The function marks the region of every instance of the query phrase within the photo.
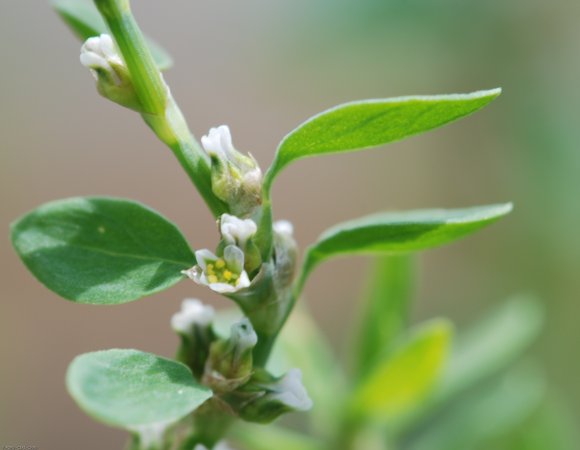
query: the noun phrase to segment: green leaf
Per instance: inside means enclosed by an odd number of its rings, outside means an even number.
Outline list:
[[[99,304],[116,304],[128,302],[165,289],[183,279],[180,271],[195,265],[195,257],[177,227],[156,212],[138,203],[122,199],[91,197],[60,200],[46,204],[27,214],[12,224],[11,237],[13,245],[23,262],[41,283],[63,297],[80,303]]]
[[[454,341],[449,361],[438,385],[431,396],[413,416],[406,417],[398,426],[407,431],[422,419],[440,411],[457,397],[493,376],[497,375],[516,361],[540,334],[543,324],[543,312],[538,300],[525,296],[517,296],[501,304],[487,317],[466,331],[460,331]]]
[[[414,330],[400,346],[394,352],[388,352],[388,356],[376,365],[370,373],[361,382],[355,390],[351,404],[351,412],[356,417],[366,417],[379,422],[387,422],[408,414],[414,410],[428,397],[444,369],[451,341],[452,325],[446,320],[438,319],[426,323]]]
[[[414,260],[408,255],[392,255],[377,258],[369,285],[365,296],[366,300],[363,306],[364,314],[359,327],[357,346],[353,352],[356,357],[356,371],[359,377],[367,373],[370,368],[374,366],[386,347],[391,346],[404,330],[408,322],[408,311],[413,293],[414,271]]]
[[[371,148],[382,145],[435,128],[470,114],[482,108],[501,94],[500,88],[466,94],[441,95],[437,96],[414,96],[353,102],[341,105],[323,112],[308,120],[286,136],[279,146],[276,157],[267,177],[269,183],[287,165],[296,160],[306,157]]]
[[[489,441],[508,433],[523,423],[538,409],[545,395],[545,382],[543,376],[533,367],[525,366],[516,368],[501,377],[481,387],[454,406],[448,411],[433,417],[428,427],[422,431],[409,448],[411,450],[469,450],[495,448],[489,445]]]
[[[501,204],[451,210],[421,210],[404,212],[382,213],[369,216],[336,225],[322,234],[317,241],[307,249],[301,277],[297,290],[301,289],[307,277],[315,266],[329,258],[342,255],[361,254],[400,254],[423,250],[449,243],[492,223],[512,211],[512,204]]]
[[[494,441],[491,447],[484,447],[496,450],[576,450],[580,437],[574,416],[562,403],[560,399],[556,398],[548,392],[547,398],[531,419],[526,421],[517,430],[498,442]],[[477,450],[483,450],[484,446]]]
[[[193,378],[191,371],[183,364],[151,354],[133,350],[115,349],[84,354],[75,358],[69,367],[66,380],[68,390],[81,409],[97,420],[112,426],[134,431],[146,426],[168,424],[176,421],[190,413],[212,396],[212,392],[207,388],[198,384]]]
[[[237,421],[228,435],[237,445],[241,445],[243,449],[252,450],[323,450],[329,448],[322,442],[320,442],[306,435],[301,434],[286,428],[282,428],[271,424],[266,426]]]
[[[444,402],[474,385],[506,368],[525,352],[539,336],[543,326],[544,317],[541,305],[536,299],[525,296],[517,296],[500,305],[486,318],[472,328],[460,334],[455,342],[451,357],[440,387],[435,398],[440,402]]]
[[[52,6],[80,40],[84,42],[87,39],[105,33],[110,34],[107,26],[92,2],[87,0],[52,0]],[[173,61],[169,53],[151,39],[147,39],[148,46],[159,69],[164,71],[172,67]]]

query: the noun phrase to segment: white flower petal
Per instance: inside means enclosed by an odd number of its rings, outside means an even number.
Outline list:
[[[204,272],[207,268],[207,263],[210,262],[210,263],[215,262],[218,258],[214,253],[207,249],[203,249],[195,251],[195,256],[197,261],[197,265],[200,266]]]
[[[215,315],[215,311],[213,307],[203,304],[199,299],[185,299],[182,303],[181,310],[172,316],[171,323],[172,328],[177,332],[185,333],[189,333],[194,325],[207,326],[211,323]]]
[[[99,36],[88,38],[81,47],[80,61],[82,65],[93,70],[105,70],[117,85],[121,83],[119,76],[112,67],[112,64],[123,65],[122,59],[115,46],[113,39],[108,34],[103,34]]]
[[[225,247],[224,252],[223,258],[225,261],[227,267],[232,271],[238,274],[243,271],[245,256],[243,251],[238,247],[234,245],[229,245]]]
[[[258,339],[257,335],[253,328],[249,319],[244,318],[239,321],[235,323],[231,326],[230,335],[233,342],[235,342],[236,348],[241,352],[254,347],[257,343]]]
[[[304,411],[308,410],[312,407],[313,403],[308,394],[302,382],[302,374],[300,369],[294,368],[289,371],[278,383],[275,389],[277,392],[271,395],[273,399],[275,399],[297,411]]]
[[[224,125],[215,128],[211,128],[208,133],[208,135],[203,136],[201,140],[204,150],[208,153],[214,153],[218,155],[227,158],[229,153],[234,150],[233,149],[231,134],[228,126]]]
[[[284,235],[292,236],[294,232],[294,228],[291,222],[290,222],[286,220],[281,220],[274,222],[273,227],[274,231],[279,234]]]
[[[250,286],[250,282],[249,277],[246,271],[245,270],[240,273],[239,278],[236,285],[236,289],[239,290],[246,288]]]
[[[228,214],[223,214],[220,218],[220,233],[227,244],[233,244],[245,249],[247,241],[257,232],[257,225],[252,219],[239,219],[238,217]]]
[[[206,285],[215,292],[222,294],[235,293],[238,289],[237,287],[227,283],[219,282],[217,283],[210,283]]]

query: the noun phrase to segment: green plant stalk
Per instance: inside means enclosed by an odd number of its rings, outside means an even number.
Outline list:
[[[190,131],[184,118],[174,99],[168,94],[166,113],[161,116],[146,114],[142,114],[143,119],[159,138],[163,142],[170,148],[208,206],[215,218],[229,211],[227,205],[214,195],[211,186],[211,171],[208,158]]]
[[[213,194],[211,187],[211,172],[209,158],[201,148],[190,131],[184,117],[168,89],[157,67],[141,31],[132,14],[128,0],[94,0],[96,5],[114,37],[129,71],[135,90],[144,110],[142,117],[163,143],[169,146],[212,212],[216,217],[228,211],[226,205]]]
[[[267,172],[264,177],[262,189],[262,206],[260,209],[260,215],[256,221],[258,225],[258,231],[255,240],[256,244],[260,250],[263,261],[268,261],[272,255],[273,241],[273,219],[271,199],[271,189],[273,181],[273,176],[274,172],[272,170],[273,164]]]

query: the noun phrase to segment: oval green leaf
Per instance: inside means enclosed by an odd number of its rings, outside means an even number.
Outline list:
[[[306,157],[371,148],[399,140],[443,125],[468,115],[482,108],[501,94],[500,88],[466,94],[459,94],[428,96],[413,96],[376,100],[358,101],[337,106],[311,118],[287,135],[280,144],[273,164],[266,179],[270,182],[287,165],[293,161]]]
[[[96,420],[115,427],[136,431],[146,426],[168,424],[176,421],[190,413],[212,396],[212,392],[195,381],[189,368],[180,363],[151,354],[134,350],[115,349],[84,354],[75,358],[68,368],[66,380],[68,391],[80,408]]]
[[[386,357],[375,366],[354,391],[351,409],[355,416],[368,418],[383,423],[408,414],[420,405],[431,392],[438,380],[445,366],[450,348],[453,327],[447,320],[437,319],[424,324],[412,332],[400,346],[393,352],[387,352]]]
[[[110,34],[107,25],[92,2],[87,0],[53,0],[52,3],[54,9],[71,29],[76,36],[83,42],[87,39],[105,33]],[[163,71],[172,67],[173,61],[168,52],[152,40],[148,38],[147,43],[158,68]]]
[[[122,199],[92,197],[60,200],[46,204],[27,214],[12,224],[11,235],[13,246],[27,267],[41,283],[64,298],[81,303],[96,304],[116,304],[128,302],[165,289],[183,279],[180,271],[191,267],[195,262],[195,257],[184,238],[176,226],[156,212],[138,203]]]
[[[354,254],[399,254],[419,251],[442,245],[456,240],[494,222],[509,213],[513,206],[509,203],[460,209],[442,210],[420,210],[404,212],[380,213],[336,225],[322,234],[316,243],[308,248],[298,289],[301,289],[306,278],[315,266],[325,260],[336,256]]]

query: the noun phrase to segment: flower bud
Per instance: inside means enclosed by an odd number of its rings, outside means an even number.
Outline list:
[[[194,375],[199,379],[202,375],[209,352],[210,345],[215,339],[215,335],[211,326],[215,313],[214,309],[210,306],[205,305],[200,301],[196,299],[185,299],[182,303],[181,310],[172,316],[171,323],[171,327],[181,336],[181,344],[177,353],[176,359],[190,367]]]
[[[257,336],[249,320],[245,318],[240,321],[232,325],[229,339],[216,341],[211,345],[209,358],[206,365],[204,377],[204,383],[210,387],[216,392],[220,393],[229,392],[244,384],[251,377],[253,365],[252,351],[257,342]]]
[[[235,216],[227,214],[223,214],[219,221],[220,233],[222,237],[222,245],[234,245],[240,248],[244,253],[244,269],[249,274],[253,274],[260,266],[262,261],[259,249],[254,243],[252,239],[257,231],[257,226],[253,220],[249,219],[240,219]]]
[[[289,221],[281,220],[273,223],[274,237],[274,257],[276,265],[275,269],[277,285],[283,288],[289,287],[294,282],[295,268],[298,250],[296,242],[293,236],[293,226]]]
[[[296,411],[308,411],[312,406],[312,401],[302,383],[302,372],[298,369],[291,369],[287,374],[280,378],[276,378],[266,372],[262,372],[254,376],[243,388],[244,393],[254,393],[247,402],[243,403],[239,412],[241,417],[247,421],[261,423],[268,423],[274,420],[284,413]]]
[[[81,48],[80,61],[83,66],[89,68],[97,82],[97,90],[104,97],[114,102],[131,109],[142,112],[143,110],[134,88],[130,74],[111,36],[107,34],[101,34],[100,36],[88,38]]]
[[[211,158],[211,169],[212,189],[215,195],[227,204],[234,215],[244,217],[250,216],[261,203],[262,173],[255,159],[250,154],[244,155],[236,150],[233,145],[230,130],[226,125],[215,128],[211,128],[208,134],[202,137],[201,142],[204,149]]]

